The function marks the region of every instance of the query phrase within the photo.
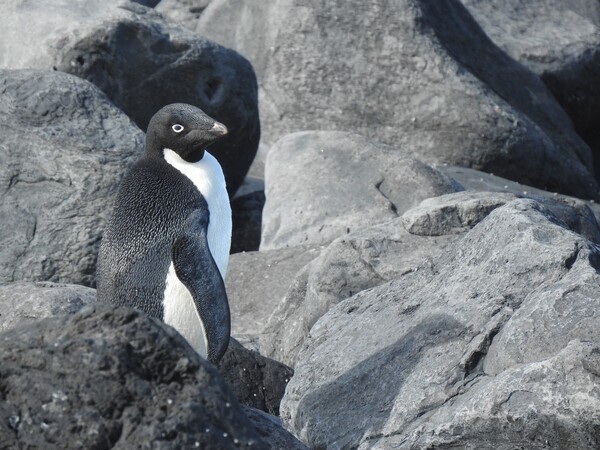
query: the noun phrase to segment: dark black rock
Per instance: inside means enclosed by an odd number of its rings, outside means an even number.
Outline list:
[[[242,404],[256,408],[274,415],[279,415],[279,405],[285,391],[286,386],[293,374],[293,370],[287,366],[274,360],[262,356],[256,352],[246,349],[235,340],[231,338],[229,347],[219,365],[220,370],[224,378],[230,385],[237,398]]]
[[[155,448],[162,449],[213,449],[266,448],[217,370],[200,358],[174,330],[136,311],[98,303],[83,309],[73,316],[60,316],[8,331],[0,335],[0,438],[2,448],[65,449]]]
[[[282,450],[309,450],[304,444],[283,428],[281,421],[278,417],[273,416],[254,408],[245,406],[243,409],[263,440],[267,443],[271,449]]]
[[[256,191],[245,195],[234,198],[231,203],[233,228],[232,232],[231,253],[237,253],[245,251],[253,251],[258,250],[260,243],[262,219],[262,212],[265,202],[265,196],[264,191]]]

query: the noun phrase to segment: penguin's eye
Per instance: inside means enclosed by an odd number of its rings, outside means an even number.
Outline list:
[[[172,130],[177,133],[183,132],[184,128],[182,125],[178,124],[175,124],[172,126]]]

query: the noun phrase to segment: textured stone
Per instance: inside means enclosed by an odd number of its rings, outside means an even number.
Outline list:
[[[57,72],[29,70],[0,70],[0,183],[3,187],[0,214],[0,283],[25,280],[46,280],[93,285],[95,280],[95,267],[100,238],[109,214],[111,205],[124,172],[141,151],[143,136],[142,132],[92,84],[73,76]]]
[[[489,39],[459,0],[347,1],[287,0],[275,2],[243,2],[239,0],[214,0],[201,17],[200,33],[239,51],[254,64],[259,78],[263,141],[270,145],[288,133],[305,130],[347,130],[408,151],[431,162],[441,162],[488,171],[523,183],[588,199],[600,199],[598,185],[593,176],[591,151],[576,133],[567,115],[538,76],[506,54]]]
[[[276,309],[270,317],[265,330],[260,337],[260,348],[262,353],[292,366],[296,363],[297,356],[316,321],[335,305],[361,291],[401,277],[417,270],[422,266],[430,266],[446,246],[460,238],[455,235],[434,237],[413,235],[406,231],[402,217],[382,224],[360,229],[346,236],[338,238],[320,252],[320,255],[298,272],[292,281],[287,283],[289,287]]]
[[[281,405],[283,422],[310,447],[345,448],[481,448],[490,449],[539,448],[592,449],[600,446],[597,425],[600,415],[599,379],[596,373],[600,351],[600,330],[597,326],[600,294],[600,254],[597,246],[569,229],[566,224],[538,202],[528,199],[518,199],[496,209],[448,248],[430,265],[380,286],[362,292],[336,305],[313,326]]]
[[[191,33],[167,21],[154,10],[126,0],[106,0],[102,2],[90,2],[86,0],[14,0],[4,7],[0,20],[5,45],[0,45],[0,68],[26,68],[55,69],[73,74],[93,82],[144,131],[153,114],[167,104],[178,102],[189,103],[201,108],[209,115],[228,126],[229,135],[209,148],[224,168],[229,193],[233,194],[241,183],[256,153],[260,136],[260,127],[258,115],[256,78],[249,62],[237,53]]]
[[[595,243],[600,243],[600,229],[593,213],[586,202],[577,199],[533,193],[521,194],[465,191],[453,194],[449,194],[424,200],[419,206],[408,211],[403,215],[402,220],[404,226],[411,234],[431,236],[445,235],[465,232],[478,223],[496,208],[518,198],[530,198],[543,204],[557,218],[564,222],[568,228],[580,234]]]
[[[426,198],[463,189],[458,184],[426,164],[405,154],[398,150],[370,142],[361,136],[342,132],[301,132],[284,137],[269,151],[266,169],[266,202],[263,212],[263,228],[260,249],[264,250],[290,246],[324,244],[359,228],[391,220]]]
[[[42,319],[64,314],[75,314],[83,307],[94,302],[96,298],[95,290],[85,286],[53,283],[49,282],[15,282],[0,286],[0,332]]]
[[[296,274],[304,266],[318,256],[319,250],[315,248],[305,247],[295,247],[268,251],[241,253],[231,255],[225,282],[230,306],[231,316],[232,336],[239,340],[247,347],[263,353],[260,343],[268,320],[278,304],[282,301]]]
[[[559,194],[555,192],[549,192],[531,186],[525,185],[491,174],[468,168],[443,165],[435,167],[440,171],[449,177],[452,178],[462,185],[467,191],[485,191],[508,192],[522,196],[558,198],[561,201],[569,203],[573,206],[578,205],[583,205],[583,203],[575,198]],[[592,211],[597,221],[600,221],[600,204],[592,200],[585,203]]]
[[[51,318],[8,331],[0,335],[0,382],[3,400],[0,404],[0,440],[5,448],[79,449],[84,448],[157,448],[164,449],[197,448],[211,449],[266,448],[217,370],[200,358],[174,330],[136,311],[98,303],[83,309],[75,315]]]
[[[245,348],[233,338],[229,342],[229,347],[219,364],[219,368],[224,378],[229,384],[236,397],[241,404],[259,409],[278,417],[280,402],[284,394],[286,386],[293,374],[293,370],[283,364],[263,356],[251,350]]]

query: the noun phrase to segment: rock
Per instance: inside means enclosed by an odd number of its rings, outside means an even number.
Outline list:
[[[294,278],[278,306],[270,317],[265,330],[260,337],[261,353],[294,367],[298,354],[316,321],[335,305],[359,292],[403,276],[419,269],[423,265],[430,266],[446,246],[457,240],[458,236],[427,237],[412,235],[405,230],[403,218],[397,218],[383,224],[364,228],[337,239],[321,251],[320,255],[301,270]]]
[[[532,193],[526,196],[507,193],[481,192],[466,191],[453,194],[449,194],[424,200],[419,206],[408,211],[402,216],[403,225],[409,233],[417,235],[434,236],[453,234],[467,231],[482,220],[492,211],[498,207],[518,198],[526,197],[540,202],[557,218],[563,222],[570,229],[596,243],[600,243],[600,230],[595,217],[586,202],[576,199]]]
[[[3,401],[0,405],[0,439],[6,448],[134,448],[151,443],[153,447],[166,449],[185,448],[227,449],[240,448],[266,448],[217,370],[200,358],[174,330],[136,311],[98,303],[72,316],[55,317],[3,333],[0,337],[0,357],[3,365],[0,373]]]
[[[297,355],[315,322],[337,303],[359,292],[405,275],[422,267],[429,267],[447,246],[460,238],[457,234],[465,233],[479,223],[493,210],[522,196],[509,193],[481,192],[465,191],[426,199],[399,218],[377,226],[364,228],[338,239],[321,251],[320,255],[298,273],[267,323],[266,329],[260,336],[260,348],[262,353],[292,366],[296,363]],[[600,243],[600,230],[595,218],[585,203],[579,200],[532,195],[568,227],[593,242]]]
[[[63,314],[74,314],[84,306],[94,303],[96,299],[95,290],[84,286],[44,282],[17,282],[0,286],[0,332],[42,319]]]
[[[229,384],[238,401],[244,405],[253,407],[274,415],[278,417],[280,402],[284,394],[286,386],[293,374],[293,370],[281,363],[262,356],[256,352],[246,349],[232,337],[228,349],[220,363],[219,368],[224,378]]]
[[[256,153],[260,136],[260,127],[258,115],[256,78],[250,63],[234,51],[192,34],[168,22],[158,12],[126,0],[110,0],[98,3],[81,0],[17,0],[5,7],[0,22],[6,44],[0,48],[0,67],[15,68],[53,68],[76,75],[92,82],[102,89],[108,97],[144,130],[153,114],[166,104],[177,102],[189,103],[202,108],[207,114],[228,126],[229,136],[209,148],[223,166],[230,195],[239,187]]]
[[[298,245],[315,245],[327,243],[358,228],[391,220],[426,198],[463,189],[459,185],[426,164],[399,151],[370,142],[361,136],[342,132],[302,132],[287,136],[276,143],[268,154],[266,170],[266,202],[263,213],[263,227],[260,249],[265,250]]]
[[[575,132],[567,115],[538,76],[508,56],[491,41],[459,1],[413,0],[365,2],[340,0],[329,2],[313,0],[256,3],[237,0],[214,0],[202,15],[200,33],[238,50],[253,63],[259,77],[263,141],[269,145],[285,135],[295,131],[332,129],[352,131],[372,139],[404,149],[429,162],[442,162],[491,172],[522,183],[587,199],[600,199],[598,186],[593,176],[591,151]]]
[[[575,198],[559,194],[542,190],[531,186],[525,185],[494,175],[468,168],[452,166],[436,166],[438,170],[459,183],[468,191],[486,191],[509,192],[525,197],[540,198],[538,197],[556,198],[573,206],[586,204],[592,211],[597,221],[600,221],[600,205],[592,200],[588,202],[582,202]]]
[[[155,9],[168,19],[178,23],[191,31],[196,31],[196,27],[199,19],[204,11],[213,0],[161,0]]]
[[[525,2],[518,0],[461,0],[491,39],[506,53],[538,74],[571,118],[577,131],[594,151],[595,173],[599,174],[598,154],[600,150],[600,74],[600,54],[597,49],[600,44],[600,3],[596,0],[532,0]]]
[[[231,202],[232,214],[232,222],[233,228],[231,242],[231,253],[237,253],[245,251],[254,251],[259,249],[261,235],[262,213],[265,202],[265,196],[264,191],[255,191],[245,195],[234,197]]]
[[[92,84],[73,76],[57,72],[29,70],[0,70],[0,183],[4,188],[0,210],[0,283],[27,280],[47,280],[92,286],[95,281],[95,265],[102,231],[109,216],[113,199],[125,170],[141,153],[143,133]]]
[[[250,421],[251,421],[261,437],[271,449],[284,450],[308,450],[308,448],[282,427],[281,420],[277,417],[267,414],[262,411],[249,407],[243,407],[244,410]]]
[[[267,251],[243,253],[231,255],[225,282],[230,306],[231,316],[232,335],[247,347],[262,353],[260,339],[264,331],[269,318],[278,305],[283,299],[297,272],[304,266],[318,256],[319,252],[318,248],[304,247],[297,247]]]
[[[600,294],[600,253],[597,246],[567,228],[566,224],[539,203],[529,199],[518,199],[498,208],[438,256],[432,265],[358,294],[336,305],[313,326],[304,350],[300,356],[280,409],[285,426],[312,448],[425,448],[452,447],[509,449],[520,448],[570,448],[593,449],[600,445],[595,426],[600,418],[597,371],[600,366],[600,330],[597,326]]]

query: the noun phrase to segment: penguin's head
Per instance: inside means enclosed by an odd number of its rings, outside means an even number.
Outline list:
[[[146,154],[151,157],[162,157],[165,149],[171,149],[187,162],[194,162],[201,160],[207,146],[227,135],[227,127],[213,119],[197,107],[187,104],[177,103],[168,105],[159,110],[152,118],[149,123],[146,135]]]

